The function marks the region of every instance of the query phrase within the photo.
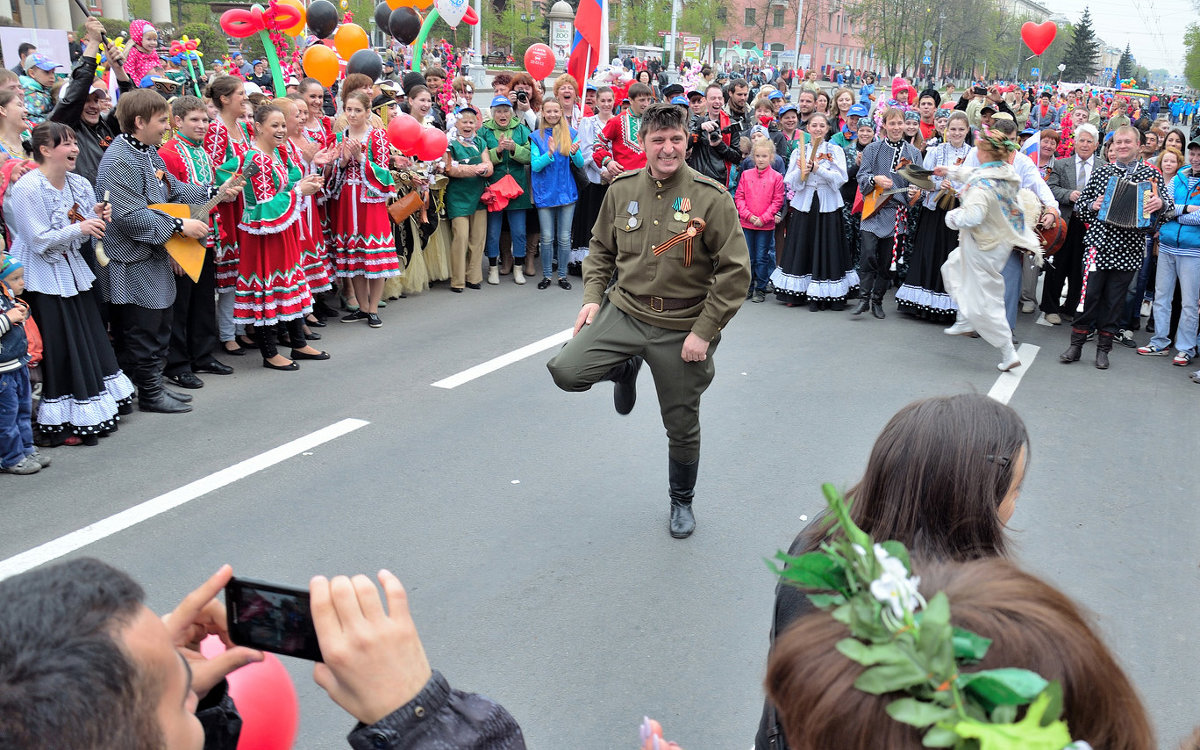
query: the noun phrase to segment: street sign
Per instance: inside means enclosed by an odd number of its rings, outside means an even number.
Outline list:
[[[923,65],[928,65],[932,64],[932,61],[931,56],[927,55],[923,57],[922,62]]]
[[[1032,70],[1030,71],[1031,75],[1037,76],[1040,75],[1040,69],[1036,67],[1030,69]]]
[[[933,45],[932,41],[928,40],[925,40],[923,44],[924,44],[924,48],[927,50],[931,49]]]

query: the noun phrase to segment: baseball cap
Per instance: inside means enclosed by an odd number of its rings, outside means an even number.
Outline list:
[[[511,107],[513,106],[510,100],[505,95],[497,95],[492,100],[490,106],[491,108],[500,107]]]
[[[1006,112],[999,111],[994,114],[993,120],[1007,120],[1015,122],[1015,121],[1012,115]]]
[[[460,113],[468,111],[478,116],[480,112],[472,105],[468,104],[457,108],[456,113]]]
[[[1187,148],[1190,149],[1194,147],[1200,148],[1200,136],[1196,136],[1198,137],[1194,138],[1188,143]]]
[[[27,69],[35,67],[47,71],[53,71],[62,66],[57,63],[52,61],[47,57],[39,53],[34,53],[27,58],[25,67]]]
[[[860,103],[852,106],[847,114],[850,116],[866,117],[869,113],[867,106]]]
[[[265,61],[261,59],[254,59],[251,64],[255,66],[265,63]]]
[[[789,103],[782,105],[778,113],[781,118],[786,112],[798,112],[797,107],[794,105]]]
[[[670,103],[674,105],[680,105],[689,106],[689,100],[684,96],[680,95],[676,95],[670,99]]]
[[[686,95],[689,100],[693,98],[704,98],[704,93],[698,90],[693,89],[693,90],[688,91]]]
[[[598,87],[594,83],[588,82],[585,87],[585,91],[598,91]]]
[[[783,100],[784,98],[783,94],[777,90],[771,92],[768,96],[768,100]]]
[[[110,97],[108,90],[102,86],[96,85],[91,88],[88,95],[90,97],[106,99]]]

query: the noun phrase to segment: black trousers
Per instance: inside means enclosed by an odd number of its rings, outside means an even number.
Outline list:
[[[139,389],[155,388],[161,379],[170,343],[173,308],[156,310],[133,305],[112,305],[120,308],[124,354],[123,368],[133,375],[133,380]]]
[[[1067,314],[1073,317],[1077,315],[1082,285],[1084,249],[1083,241],[1085,228],[1083,224],[1074,213],[1068,223],[1068,231],[1063,245],[1044,267],[1045,275],[1040,310],[1047,314],[1056,313]],[[1066,303],[1059,304],[1064,282],[1067,286]]]
[[[215,266],[212,253],[210,249],[206,254],[198,281],[194,282],[186,275],[176,275],[176,300],[173,307],[173,318],[165,372],[170,376],[191,370],[191,366],[211,362],[218,339],[215,294]]]
[[[890,269],[894,245],[899,237],[879,237],[870,231],[862,230],[861,235],[860,286],[863,295],[877,300],[881,300],[891,284],[893,273]]]
[[[1097,270],[1089,273],[1087,293],[1082,314],[1074,321],[1073,328],[1090,331],[1095,330],[1115,335],[1118,331],[1126,295],[1130,282],[1137,271]]]

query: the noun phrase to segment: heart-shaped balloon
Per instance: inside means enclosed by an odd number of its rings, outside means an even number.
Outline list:
[[[1048,48],[1055,38],[1057,31],[1057,25],[1051,21],[1046,21],[1041,24],[1036,24],[1029,20],[1021,26],[1021,38],[1033,53],[1035,55],[1041,55]]]
[[[469,6],[468,0],[435,0],[434,5],[442,19],[452,28],[456,27],[466,13]]]

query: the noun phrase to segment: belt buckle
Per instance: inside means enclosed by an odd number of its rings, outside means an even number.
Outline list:
[[[650,307],[653,312],[664,312],[664,298],[655,296],[650,296]]]

